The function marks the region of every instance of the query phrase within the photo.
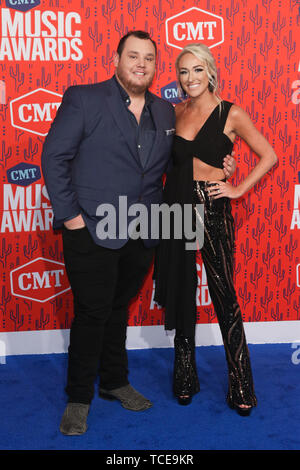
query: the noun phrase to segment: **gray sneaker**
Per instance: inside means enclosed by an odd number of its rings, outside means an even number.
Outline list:
[[[104,399],[109,400],[119,400],[124,408],[134,411],[143,411],[151,407],[152,403],[146,398],[138,392],[129,384],[127,385],[116,389],[110,390],[106,390],[102,388],[99,388],[99,396]]]
[[[86,432],[87,428],[87,424],[86,423],[90,405],[79,403],[68,403],[63,415],[60,425],[60,430],[62,434],[67,435],[80,435]]]

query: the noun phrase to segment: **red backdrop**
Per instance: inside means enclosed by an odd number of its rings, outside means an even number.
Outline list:
[[[149,31],[158,44],[157,73],[151,90],[165,99],[176,102],[174,61],[182,46],[190,42],[204,42],[212,49],[218,65],[223,98],[242,106],[274,147],[279,158],[279,164],[243,198],[232,203],[236,227],[236,250],[235,283],[245,322],[296,320],[300,318],[300,270],[299,249],[300,215],[299,125],[300,121],[299,38],[299,3],[295,0],[263,0],[257,4],[249,0],[126,0],[0,0],[1,49],[0,118],[2,132],[0,165],[1,171],[0,267],[1,273],[0,308],[0,332],[69,328],[72,318],[72,296],[64,269],[61,236],[52,232],[52,212],[40,168],[40,159],[43,142],[67,86],[104,80],[114,74],[113,58],[119,38],[130,29],[143,29]],[[153,303],[153,287],[151,271],[139,295],[130,308],[129,325],[157,325],[163,323],[163,311]],[[205,272],[198,257],[199,286],[197,294],[198,310],[198,323],[217,322],[207,288]],[[238,140],[235,145],[238,167],[233,180],[238,183],[255,165],[256,157],[246,144]]]

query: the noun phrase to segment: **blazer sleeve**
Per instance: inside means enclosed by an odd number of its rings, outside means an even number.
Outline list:
[[[44,142],[41,160],[42,171],[57,225],[62,225],[63,221],[73,218],[80,213],[80,207],[78,203],[76,195],[72,188],[71,181],[71,170],[72,160],[75,158],[84,135],[84,112],[78,87],[69,87],[65,93],[60,106],[46,138]]]

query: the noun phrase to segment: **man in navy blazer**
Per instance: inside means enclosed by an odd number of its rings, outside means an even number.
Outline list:
[[[170,154],[175,122],[173,106],[148,91],[155,73],[156,45],[146,32],[133,31],[121,39],[115,59],[115,75],[107,81],[91,85],[71,86],[66,92],[44,144],[42,156],[42,167],[45,181],[54,213],[54,228],[62,228],[64,256],[66,268],[74,298],[74,318],[70,332],[67,387],[68,403],[60,425],[61,432],[68,435],[83,434],[87,430],[86,420],[94,392],[94,382],[99,372],[100,378],[100,396],[109,399],[119,399],[124,407],[137,411],[149,408],[152,404],[128,383],[127,356],[125,348],[128,304],[137,294],[152,262],[154,246],[159,240],[129,238],[128,228],[132,218],[119,213],[119,196],[127,201],[127,206],[142,202],[147,209],[162,201],[162,177],[170,162]],[[108,232],[108,237],[99,237],[99,224],[106,214],[100,209],[109,203],[115,210],[117,223],[116,234]]]

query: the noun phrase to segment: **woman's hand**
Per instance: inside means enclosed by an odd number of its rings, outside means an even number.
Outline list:
[[[232,151],[231,155],[226,155],[223,161],[223,168],[224,174],[226,179],[230,179],[233,175],[236,169],[236,160],[234,159],[235,153],[236,152]]]
[[[214,199],[218,199],[224,197],[226,197],[232,199],[236,199],[242,196],[242,194],[239,188],[239,187],[232,186],[229,182],[217,181],[209,181],[208,194]]]

